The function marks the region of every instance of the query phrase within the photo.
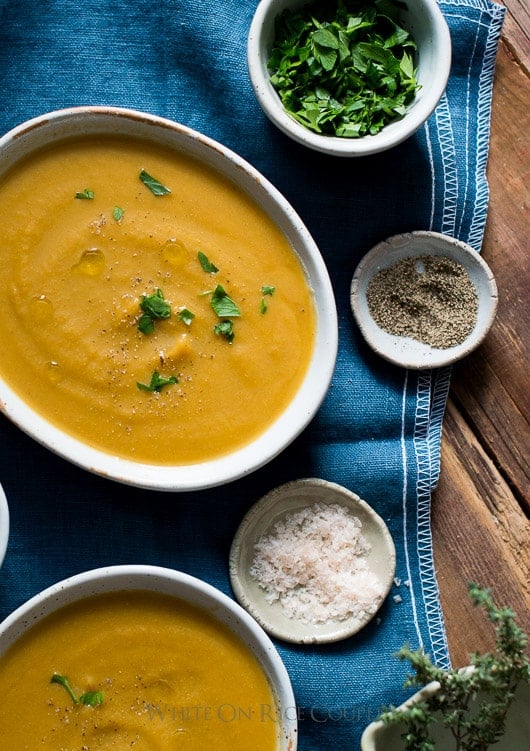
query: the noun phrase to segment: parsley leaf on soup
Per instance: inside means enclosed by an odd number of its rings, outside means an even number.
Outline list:
[[[214,326],[214,333],[225,338],[231,345],[234,339],[233,322],[230,320],[223,320]]]
[[[144,384],[140,382],[137,382],[137,387],[141,390],[151,392],[160,392],[162,388],[169,385],[173,385],[178,383],[178,380],[176,376],[163,377],[155,370],[152,374],[151,379],[149,384]]]
[[[143,312],[138,322],[138,329],[145,334],[151,334],[154,330],[154,324],[156,319],[166,319],[170,317],[171,313],[171,309],[170,305],[164,298],[162,290],[157,288],[155,292],[149,296],[143,295],[140,303],[140,307]]]
[[[186,308],[183,308],[178,314],[177,318],[185,324],[185,325],[190,326],[195,316],[195,314],[190,311]]]
[[[221,318],[237,317],[241,316],[241,311],[235,302],[228,295],[222,285],[218,285],[212,293],[211,306],[217,315]]]
[[[155,178],[148,173],[143,169],[142,169],[139,175],[139,177],[143,184],[156,196],[162,196],[171,193],[171,190],[160,182]]]
[[[233,322],[227,319],[241,316],[241,312],[238,306],[228,295],[222,285],[218,285],[212,293],[211,302],[211,306],[219,318],[224,319],[214,326],[214,333],[223,337],[227,340],[229,344],[232,344],[234,337]]]
[[[218,272],[219,270],[208,258],[202,251],[198,251],[198,258],[201,266],[205,272],[214,274]]]
[[[77,199],[86,200],[90,200],[94,199],[94,195],[95,195],[93,191],[87,188],[86,188],[82,191],[80,191],[76,192],[74,197]]]

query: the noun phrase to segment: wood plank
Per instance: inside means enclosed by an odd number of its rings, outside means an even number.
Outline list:
[[[528,326],[530,318],[528,241],[530,192],[529,116],[530,108],[529,45],[530,7],[525,0],[505,0],[508,11],[498,54],[492,108],[491,137],[488,176],[491,192],[488,220],[482,251],[496,277],[499,289],[499,306],[497,320],[483,346],[453,369],[451,394],[444,424],[440,481],[432,501],[432,525],[435,561],[451,656],[454,666],[467,665],[470,652],[493,649],[493,628],[467,598],[467,583],[471,580],[492,588],[499,604],[509,604],[518,612],[520,624],[530,633],[530,546],[528,460],[530,454],[529,395],[526,359],[530,344]]]
[[[520,624],[530,632],[530,527],[517,501],[456,408],[453,402],[449,401],[445,422],[445,432],[442,448],[442,469],[439,486],[433,495],[432,520],[435,565],[440,588],[442,608],[445,615],[447,635],[452,661],[455,666],[467,665],[470,652],[493,649],[493,631],[481,611],[473,607],[467,595],[467,583],[472,581],[491,588],[498,604],[513,606],[518,614]]]
[[[488,171],[491,193],[488,219],[482,253],[495,275],[499,290],[499,302],[497,318],[487,339],[479,349],[454,368],[452,383],[453,397],[481,440],[487,452],[507,479],[526,511],[530,514],[530,488],[528,464],[530,453],[530,392],[528,385],[526,358],[530,347],[530,334],[528,324],[530,319],[528,215],[530,207],[530,142],[527,123],[530,110],[530,79],[508,53],[506,45],[499,48],[492,112],[491,145]]]

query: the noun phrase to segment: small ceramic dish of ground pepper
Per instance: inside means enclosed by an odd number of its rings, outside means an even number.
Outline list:
[[[498,299],[496,282],[490,269],[478,252],[465,243],[449,236],[429,231],[416,231],[394,236],[378,244],[363,257],[354,274],[351,286],[351,303],[354,317],[366,341],[379,356],[397,365],[412,369],[428,369],[449,365],[464,357],[481,344],[493,323]]]

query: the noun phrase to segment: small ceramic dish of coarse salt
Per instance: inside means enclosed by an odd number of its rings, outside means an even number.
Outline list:
[[[230,552],[229,566],[232,589],[238,601],[270,635],[287,642],[309,644],[338,641],[354,635],[372,619],[388,595],[394,578],[396,557],[394,543],[385,522],[366,502],[353,492],[335,483],[313,478],[307,478],[284,484],[272,490],[254,505],[244,517],[235,535]]]
[[[419,370],[447,366],[466,356],[482,343],[495,318],[498,298],[496,282],[490,269],[478,252],[464,242],[446,235],[430,231],[415,231],[391,237],[369,250],[356,268],[351,285],[351,304],[354,317],[365,340],[377,354],[396,365]]]

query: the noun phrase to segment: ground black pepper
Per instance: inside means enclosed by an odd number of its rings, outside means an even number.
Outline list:
[[[425,256],[405,258],[390,267],[377,272],[368,285],[367,294],[368,307],[373,318],[378,325],[390,334],[410,337],[440,349],[445,349],[461,344],[471,332],[477,320],[478,299],[476,290],[465,268],[459,263],[445,256]]]

